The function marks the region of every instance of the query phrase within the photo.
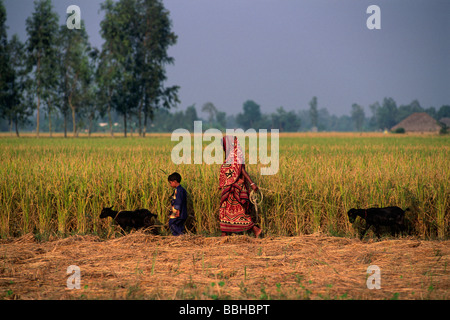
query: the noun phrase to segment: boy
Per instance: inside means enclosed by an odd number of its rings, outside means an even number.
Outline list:
[[[184,233],[184,228],[185,222],[187,218],[187,193],[185,189],[180,185],[181,179],[181,175],[175,172],[168,176],[168,181],[171,187],[174,188],[174,192],[171,198],[171,210],[169,218],[169,227],[173,235],[176,236],[180,235]]]

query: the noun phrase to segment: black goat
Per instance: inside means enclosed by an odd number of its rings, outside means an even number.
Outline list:
[[[116,211],[112,210],[112,207],[107,208],[103,208],[100,215],[100,218],[107,218],[108,216],[114,219],[124,231],[127,227],[136,229],[149,228],[154,226],[157,216],[146,209],[139,209],[132,211]],[[154,227],[153,233],[157,233]]]
[[[373,225],[375,229],[375,233],[379,239],[380,237],[380,226],[390,226],[391,233],[394,237],[400,230],[402,233],[405,229],[405,221],[404,219],[405,211],[400,208],[396,206],[381,208],[357,209],[350,209],[348,212],[349,221],[353,224],[357,216],[358,216],[365,220],[366,224],[365,228],[359,238],[362,239],[369,228]]]

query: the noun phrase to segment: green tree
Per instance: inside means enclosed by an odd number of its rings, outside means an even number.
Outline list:
[[[351,117],[357,131],[362,131],[363,126],[365,117],[365,113],[364,112],[363,107],[358,104],[354,103],[353,105],[352,103]]]
[[[27,77],[27,70],[25,60],[24,44],[19,39],[17,35],[13,35],[12,39],[8,43],[5,21],[6,23],[6,11],[2,0],[0,0],[0,117],[8,120],[10,132],[14,124],[16,134],[19,138],[19,125],[27,123],[29,117],[32,113],[30,106],[34,105],[29,101],[25,102],[25,95],[27,87],[30,83]]]
[[[85,113],[88,119],[88,136],[90,137],[92,132],[93,122],[98,117],[100,110],[96,101],[96,94],[100,92],[100,89],[96,80],[97,68],[98,70],[99,49],[93,48],[88,54],[89,61],[88,64],[88,70],[84,73],[84,77],[82,79],[83,96]]]
[[[443,105],[439,110],[437,113],[437,119],[439,120],[445,117],[450,117],[450,105]]]
[[[87,34],[85,30],[84,21],[81,21],[81,29],[68,29],[64,24],[60,29],[60,40],[61,56],[64,73],[63,75],[64,93],[64,98],[72,113],[73,136],[76,137],[78,133],[77,128],[77,116],[82,113],[81,107],[84,105],[84,101],[86,97],[86,86],[91,85],[87,79],[91,71],[91,66],[89,62],[89,57],[90,47]]]
[[[102,36],[105,40],[102,50],[101,60],[101,82],[107,85],[109,91],[107,100],[124,118],[125,137],[126,131],[127,116],[134,112],[138,117],[139,132],[145,135],[148,117],[153,118],[154,110],[160,107],[168,109],[179,102],[177,94],[178,86],[164,87],[164,83],[166,79],[165,66],[174,62],[173,58],[169,57],[167,53],[168,48],[176,43],[177,36],[171,31],[171,23],[168,12],[160,0],[121,0],[115,3],[109,0],[101,6],[105,13],[105,17],[101,24]],[[144,118],[144,127],[142,130],[142,113]]]
[[[68,54],[65,46],[67,43],[66,34],[65,36],[65,31],[61,26],[59,35],[57,41],[58,49],[56,63],[57,61],[57,70],[59,81],[56,89],[56,93],[55,106],[59,111],[63,118],[63,123],[64,137],[67,138],[68,124],[69,114],[71,113],[68,101],[69,89],[69,80],[68,71],[65,64],[68,58]]]
[[[7,18],[6,14],[6,10],[3,4],[3,0],[0,0],[0,115],[6,112],[5,111],[6,100],[8,99],[9,91],[7,83],[9,82],[8,78],[11,74],[11,69],[9,65],[9,56],[8,45],[6,20]]]
[[[318,128],[318,119],[319,115],[318,113],[317,98],[315,95],[309,103],[310,107],[309,112],[312,126],[313,130],[317,130]]]
[[[176,44],[177,40],[177,36],[172,31],[172,23],[169,16],[169,12],[165,8],[161,0],[138,0],[139,11],[139,32],[138,39],[144,39],[137,42],[137,66],[139,83],[139,90],[142,94],[140,103],[144,116],[144,129],[143,134],[145,137],[145,130],[147,126],[147,117],[153,118],[154,109],[161,108],[169,109],[179,103],[178,94],[179,86],[164,87],[164,83],[167,79],[165,67],[174,63],[174,59],[168,55],[168,48]]]
[[[383,129],[385,128],[389,129],[394,126],[397,122],[397,113],[398,111],[396,103],[392,98],[383,98],[383,103],[380,110],[379,111],[379,118],[381,123],[383,127]]]
[[[105,15],[104,19],[100,23],[101,28],[100,32],[102,37],[105,41],[102,47],[98,69],[97,68],[96,80],[100,89],[99,95],[100,109],[101,114],[107,113],[111,138],[113,136],[112,109],[112,101],[115,88],[117,88],[117,84],[119,68],[120,50],[120,39],[119,34],[121,33],[120,26],[116,23],[117,15],[114,2],[111,0],[107,0],[101,4],[101,10],[103,10]]]
[[[45,84],[42,88],[42,92],[41,97],[44,103],[46,113],[48,118],[49,132],[50,136],[52,136],[52,115],[56,109],[55,105],[58,97],[59,74],[58,69],[60,66],[57,59],[58,54],[57,51],[58,50],[57,45],[58,41],[56,37],[55,42],[52,46],[49,54],[45,57],[43,65],[43,72],[45,75]]]
[[[260,110],[260,105],[259,105],[255,102],[251,100],[247,100],[243,105],[243,113],[239,113],[236,118],[236,121],[238,125],[242,127],[242,129],[247,130],[247,129],[252,128],[256,129],[256,128],[260,123],[262,119],[262,114]]]
[[[220,130],[225,130],[226,128],[227,121],[226,118],[226,112],[219,111],[218,110],[216,114],[216,118],[217,128]]]
[[[58,16],[53,10],[51,0],[38,0],[34,2],[34,11],[31,16],[26,19],[26,29],[28,36],[27,46],[28,56],[28,66],[30,71],[33,72],[33,79],[35,83],[37,102],[37,113],[36,134],[39,138],[40,110],[41,99],[45,90],[52,86],[53,61],[56,59],[56,48],[55,46],[58,29]]]
[[[194,129],[194,121],[199,120],[195,106],[195,104],[190,106],[186,109],[184,118],[185,120],[185,125],[186,129],[192,132]]]
[[[389,129],[399,122],[397,120],[398,109],[395,101],[391,98],[384,98],[382,105],[377,102],[369,106],[371,110],[374,115],[375,119],[378,129],[384,130],[385,129]]]
[[[136,54],[139,30],[139,11],[137,5],[137,0],[120,0],[115,4],[114,11],[114,23],[120,27],[114,40],[117,53],[116,57],[118,61],[118,73],[116,73],[116,80],[117,84],[113,96],[113,104],[117,112],[123,117],[124,129],[124,136],[127,137],[127,122],[132,113],[137,107],[139,102],[140,94],[138,86],[140,76],[137,70],[137,65]]]
[[[292,111],[286,112],[283,107],[279,107],[276,112],[271,114],[271,118],[272,128],[278,129],[282,132],[297,132],[300,126],[301,122],[299,117]]]
[[[13,71],[10,65],[10,52],[8,48],[7,30],[6,21],[7,17],[5,8],[2,0],[0,0],[0,117],[10,120],[8,104],[11,94],[10,85],[13,75]]]
[[[201,111],[208,114],[208,119],[210,127],[212,127],[212,124],[216,117],[218,111],[214,104],[210,102],[206,102],[202,107]]]
[[[25,62],[25,47],[16,34],[12,38],[8,45],[9,57],[9,65],[11,69],[11,75],[8,79],[9,95],[5,105],[8,112],[8,117],[10,121],[10,125],[15,124],[15,131],[17,136],[19,137],[19,125],[29,123],[28,119],[32,114],[32,110],[31,106],[33,105],[32,96],[30,88],[31,81],[27,76],[27,72]]]

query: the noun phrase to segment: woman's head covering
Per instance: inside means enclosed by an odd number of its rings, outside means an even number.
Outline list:
[[[219,184],[221,188],[232,184],[237,181],[241,173],[242,167],[244,164],[244,156],[241,148],[238,142],[237,137],[229,136],[225,136],[222,140],[222,145],[226,155],[225,160],[221,167],[219,178]]]
[[[232,136],[228,135],[224,137],[223,136],[222,143],[223,149],[225,152],[225,162],[229,164],[245,164],[244,154],[243,154],[241,146],[239,144],[238,140],[236,136]]]

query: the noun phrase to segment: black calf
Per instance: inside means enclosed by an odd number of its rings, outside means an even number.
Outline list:
[[[132,211],[114,211],[111,206],[110,208],[103,208],[100,215],[100,218],[112,217],[124,231],[127,227],[136,229],[147,228],[154,226],[154,221],[156,220],[157,216],[146,209],[139,209]]]
[[[391,233],[394,237],[399,231],[403,232],[405,228],[405,223],[404,218],[405,212],[400,208],[396,206],[391,207],[381,208],[357,209],[350,209],[348,212],[349,221],[353,223],[358,215],[359,216],[366,221],[366,226],[362,233],[360,236],[361,240],[365,234],[371,226],[374,226],[377,237],[380,238],[380,226],[391,226]]]

